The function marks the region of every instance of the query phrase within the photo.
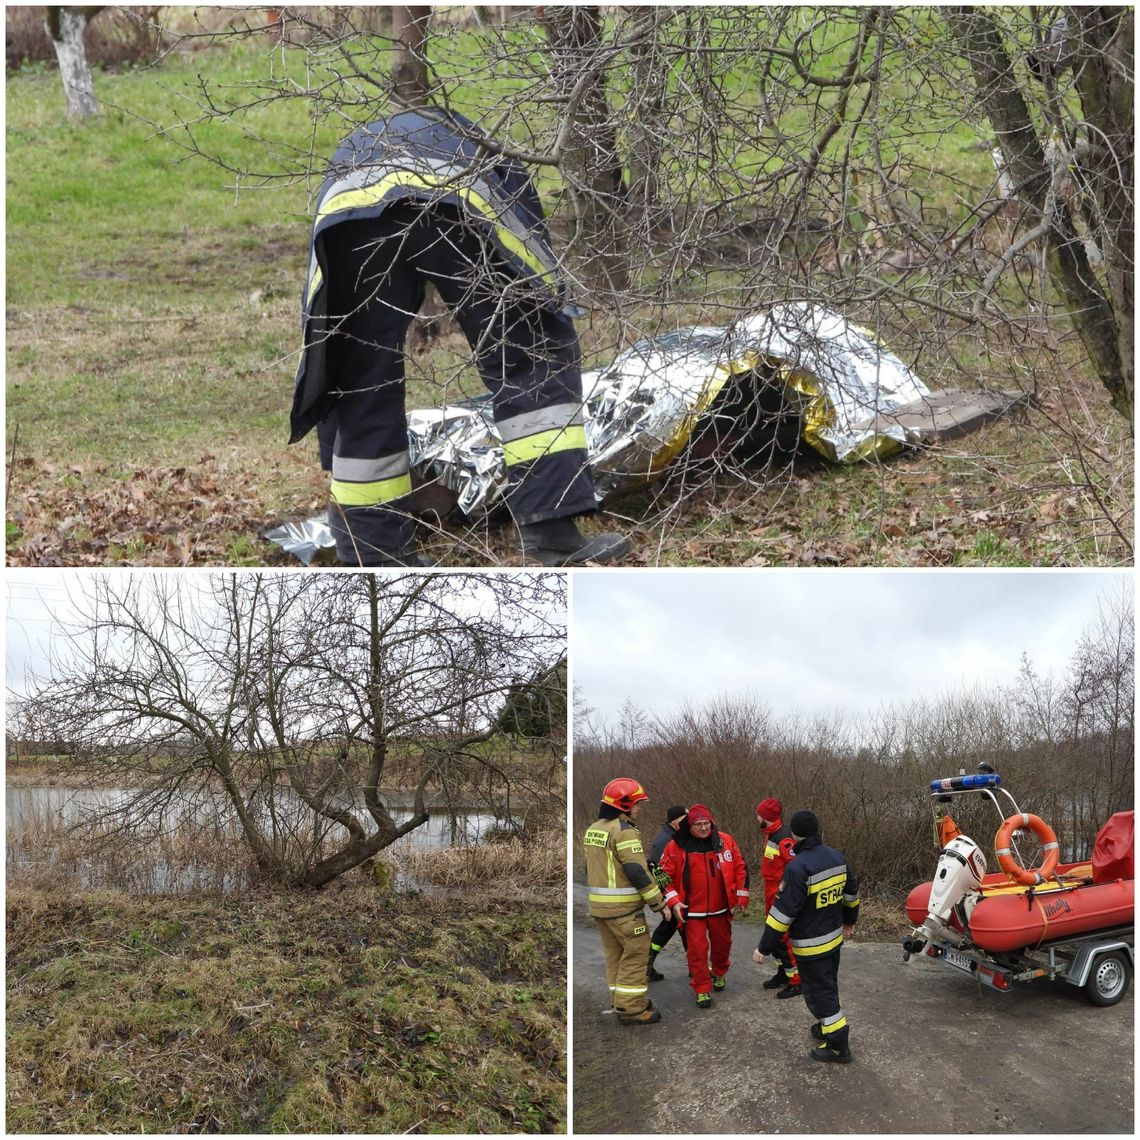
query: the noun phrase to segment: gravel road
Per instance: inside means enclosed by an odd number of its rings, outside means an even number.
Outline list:
[[[652,984],[651,996],[664,1017],[652,1026],[624,1027],[602,1009],[609,1005],[600,940],[575,888],[573,960],[573,1128],[576,1133],[702,1134],[777,1133],[1134,1133],[1134,998],[1131,992],[1116,1007],[1096,1008],[1068,983],[1037,981],[1003,994],[986,988],[944,965],[921,957],[904,964],[898,943],[850,941],[843,949],[839,988],[851,1027],[852,1065],[822,1066],[808,1059],[810,1014],[801,1000],[777,1000],[760,986],[772,969],[750,961],[760,927],[737,926],[728,988],[707,1012],[696,1010],[681,948],[676,938],[657,960],[666,980]]]

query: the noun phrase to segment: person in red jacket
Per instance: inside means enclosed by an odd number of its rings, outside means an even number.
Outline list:
[[[689,808],[686,821],[665,848],[660,865],[671,881],[666,893],[666,902],[683,923],[691,986],[695,992],[698,1009],[711,1007],[713,990],[720,991],[726,987],[734,915],[742,911],[749,901],[749,871],[732,835],[715,828],[708,806],[697,804]]]
[[[782,821],[782,802],[775,798],[766,798],[758,804],[756,811],[757,818],[766,839],[761,858],[761,871],[764,885],[765,915],[769,911],[778,892],[787,865],[794,856],[793,850],[795,839],[791,831]],[[773,955],[778,965],[776,974],[762,985],[766,989],[777,989],[776,998],[790,998],[802,995],[801,979],[786,932]]]

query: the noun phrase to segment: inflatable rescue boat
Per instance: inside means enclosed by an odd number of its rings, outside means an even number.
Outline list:
[[[954,943],[974,946],[991,953],[1019,951],[1079,935],[1128,926],[1134,922],[1134,812],[1114,813],[1098,833],[1089,861],[1064,864],[1059,862],[1059,846],[1052,829],[1037,816],[1016,811],[1002,821],[993,845],[1002,871],[986,874],[986,859],[977,843],[960,833],[948,814],[939,817],[941,852],[934,879],[914,887],[906,900],[906,912],[915,929],[903,947],[915,953],[929,940],[949,938]],[[932,799],[940,792],[996,791],[1001,777],[994,775],[962,776],[932,783]],[[1039,838],[1044,857],[1039,868],[1025,868],[1015,855],[1017,835],[1030,830]]]

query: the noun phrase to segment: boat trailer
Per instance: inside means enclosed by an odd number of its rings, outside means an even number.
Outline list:
[[[972,943],[965,903],[985,877],[986,857],[970,838],[941,830],[948,818],[939,807],[958,796],[979,795],[991,802],[1002,819],[1005,813],[998,795],[1007,800],[1015,815],[1022,814],[996,772],[983,763],[979,773],[931,781],[930,799],[936,827],[943,838],[938,867],[931,885],[927,918],[901,941],[904,962],[919,952],[975,979],[980,984],[1006,993],[1017,984],[1041,979],[1062,980],[1082,990],[1087,1000],[1097,1006],[1114,1006],[1126,996],[1134,968],[1134,922],[1066,936],[1010,950],[990,951]],[[1011,837],[1011,846],[1016,853],[1016,831]]]

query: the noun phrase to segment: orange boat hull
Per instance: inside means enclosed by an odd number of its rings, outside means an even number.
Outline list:
[[[1035,889],[1029,898],[1030,888],[1014,883],[1002,874],[986,875],[981,886],[982,896],[971,915],[968,933],[972,941],[982,949],[993,952],[1012,951],[1044,942],[1129,924],[1134,921],[1134,881],[1130,879],[1097,884],[1072,885],[1051,883]],[[926,919],[932,882],[915,886],[905,901],[908,917],[916,927]],[[1058,873],[1072,883],[1091,876],[1090,864],[1058,866]],[[949,925],[961,931],[956,918],[952,917]]]

